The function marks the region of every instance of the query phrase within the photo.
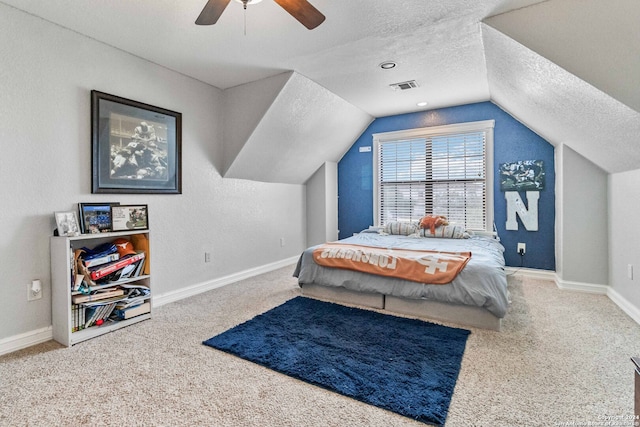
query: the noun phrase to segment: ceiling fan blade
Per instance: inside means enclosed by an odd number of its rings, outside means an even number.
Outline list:
[[[198,25],[212,25],[216,23],[223,12],[231,0],[208,0],[205,6],[195,22]]]
[[[325,16],[306,0],[273,0],[278,4],[302,24],[310,30],[315,28],[321,24],[325,20]]]

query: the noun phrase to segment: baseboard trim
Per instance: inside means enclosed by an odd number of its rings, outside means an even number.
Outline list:
[[[532,278],[536,279],[547,280],[555,281],[556,275],[555,271],[535,269],[530,268],[514,267],[505,267],[505,271],[508,276],[520,276]]]
[[[38,344],[51,340],[53,338],[52,325],[44,328],[36,330],[10,337],[0,340],[0,355],[7,354],[16,351]]]
[[[608,285],[584,283],[583,282],[567,281],[562,279],[554,272],[542,270],[523,269],[508,267],[506,269],[508,275],[519,275],[534,278],[546,279],[554,281],[557,287],[562,290],[595,294],[606,296],[634,321],[640,325],[640,308],[634,305]]]
[[[640,309],[632,304],[615,290],[609,287],[607,294],[608,297],[622,310],[629,316],[638,324],[640,325]]]
[[[507,276],[519,276],[537,279],[553,281],[559,289],[563,290],[583,292],[596,294],[607,295],[610,290],[610,286],[599,284],[594,284],[564,280],[559,277],[555,271],[532,269],[528,268],[506,267],[505,269]]]
[[[609,286],[600,284],[593,284],[580,282],[568,281],[563,280],[556,275],[555,279],[556,285],[560,290],[576,291],[588,293],[604,295],[608,295],[610,288]]]
[[[632,304],[615,290],[606,285],[592,284],[562,280],[552,271],[522,268],[506,267],[507,275],[514,275],[554,281],[557,287],[563,290],[583,292],[606,295],[639,325],[640,323],[640,309]],[[292,265],[296,263],[299,257],[295,256],[290,258],[243,271],[202,283],[186,287],[182,289],[153,297],[153,305],[157,307],[186,298],[252,277]],[[52,326],[39,329],[0,340],[0,356],[48,341],[53,339]]]
[[[153,307],[157,307],[203,293],[204,292],[262,274],[295,264],[298,260],[300,256],[296,256],[283,260],[257,267],[249,269],[223,277],[193,285],[178,290],[152,296],[152,303]]]
[[[295,256],[290,258],[253,268],[209,281],[186,287],[179,290],[152,296],[152,306],[157,307],[202,293],[217,288],[249,278],[295,264],[298,260],[300,256]],[[52,325],[44,328],[5,338],[0,341],[0,355],[11,353],[53,339]]]

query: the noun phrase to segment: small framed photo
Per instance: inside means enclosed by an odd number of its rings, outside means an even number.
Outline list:
[[[66,211],[64,212],[55,212],[55,216],[58,233],[59,236],[76,236],[80,234],[80,227],[78,221],[77,214],[73,211]]]
[[[107,232],[111,232],[111,206],[120,204],[116,202],[117,203],[79,203],[79,208],[80,226],[82,234],[93,234]]]
[[[148,205],[111,205],[111,211],[112,231],[145,230],[149,228],[148,221]]]
[[[181,194],[181,129],[182,117],[181,113],[97,91],[91,90],[92,164],[92,193],[150,193]]]

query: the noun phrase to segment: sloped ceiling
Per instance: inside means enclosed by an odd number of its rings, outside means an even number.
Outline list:
[[[491,99],[554,145],[565,144],[608,172],[613,173],[639,168],[640,162],[640,98],[640,31],[635,24],[640,22],[640,2],[623,0],[612,3],[588,0],[554,0],[487,19],[482,31]],[[588,33],[598,33],[595,38]]]
[[[636,0],[616,0],[612,1],[592,0],[556,0],[541,3],[485,19],[484,22],[583,80],[640,113],[640,2]]]
[[[236,0],[231,2],[216,25],[201,28],[193,23],[207,0],[110,0],[0,0],[2,3],[224,90],[225,102],[225,177],[301,183],[326,161],[335,161],[355,140],[359,129],[372,118],[488,100],[492,100],[553,144],[566,144],[610,173],[639,168],[640,147],[638,140],[640,95],[640,1],[636,0],[401,0],[311,0],[327,17],[326,22],[309,32],[272,1],[263,1],[244,10]],[[414,79],[420,87],[406,91],[391,91],[389,84]],[[398,67],[381,71],[379,63],[393,59]],[[417,101],[428,101],[427,108],[416,107]]]
[[[257,181],[302,184],[327,161],[337,162],[353,142],[374,118],[316,83],[295,72],[289,72],[269,78],[225,90],[225,116],[224,120],[225,158],[224,177],[248,179]]]
[[[211,26],[198,26],[193,24],[207,0],[0,0],[3,3],[214,86],[222,90],[292,71],[301,74],[374,117],[378,117],[415,111],[417,101],[428,101],[428,109],[488,100],[489,96],[479,22],[486,17],[537,3],[542,0],[310,0],[326,17],[326,21],[312,31],[307,30],[272,0],[266,0],[249,6],[245,12],[238,1],[231,1],[217,23]],[[388,85],[412,79],[419,83],[419,88],[408,91],[392,91]],[[397,68],[382,71],[378,65],[387,60],[396,61]]]

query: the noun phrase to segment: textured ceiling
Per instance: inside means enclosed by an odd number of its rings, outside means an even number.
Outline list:
[[[494,29],[486,26],[483,30],[492,100],[554,145],[566,144],[609,173],[637,169],[640,164],[640,149],[638,142],[640,131],[640,114],[565,70]]]
[[[247,179],[259,181],[298,184],[306,182],[316,170],[328,161],[337,162],[372,120],[371,116],[309,79],[295,72],[289,72],[225,90],[225,109],[230,113],[224,123],[225,139],[225,177]]]
[[[640,0],[616,0],[612,1],[592,0],[563,0],[543,2],[537,5],[486,19],[486,23],[573,74],[630,107],[640,112]]]
[[[246,36],[242,5],[232,1],[214,26],[198,26],[193,24],[207,0],[0,0],[5,3],[163,66],[223,89],[276,75],[286,71],[296,71],[329,90],[360,109],[376,117],[415,111],[417,101],[429,101],[428,109],[489,99],[479,22],[485,17],[535,3],[541,0],[351,0],[347,1],[311,0],[314,6],[325,14],[326,22],[310,32],[271,0],[249,6],[246,12]],[[393,92],[388,84],[416,79],[420,88]],[[377,65],[386,60],[395,60],[399,65],[391,71],[381,70]]]
[[[483,37],[491,99],[554,145],[566,144],[610,174],[639,168],[640,162],[640,12],[640,2],[636,0],[616,0],[608,3],[598,0],[553,0],[487,19],[483,28]]]
[[[293,71],[355,107],[355,116],[361,116],[358,110],[375,117],[417,111],[417,101],[428,101],[425,110],[491,99],[554,145],[566,144],[610,173],[639,168],[640,152],[638,141],[640,117],[640,1],[636,0],[401,0],[310,0],[328,19],[310,32],[271,0],[266,0],[243,11],[241,4],[231,2],[216,25],[204,27],[193,24],[207,0],[0,0],[4,3],[224,90]],[[277,109],[267,108],[264,116],[256,115],[254,125],[243,124],[244,139],[236,143],[239,155],[232,162],[248,162],[259,153],[257,135],[270,136],[284,118],[270,113],[283,111],[283,105],[276,103]],[[313,117],[307,117],[303,125],[299,123],[282,155],[289,155],[298,142],[305,143],[312,138],[303,128],[314,129]],[[405,91],[392,91],[390,84],[414,79],[420,87]],[[299,98],[311,103],[315,90],[304,84]],[[391,70],[380,70],[379,63],[393,59],[399,65]],[[331,159],[318,152],[317,164]],[[344,151],[353,141],[345,141]],[[273,102],[265,98],[266,107]]]

